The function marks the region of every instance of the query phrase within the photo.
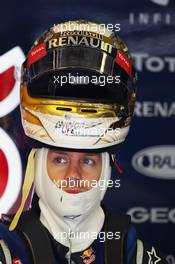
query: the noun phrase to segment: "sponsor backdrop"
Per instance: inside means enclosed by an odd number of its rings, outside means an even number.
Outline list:
[[[133,55],[138,75],[138,94],[134,117],[131,130],[126,142],[122,145],[117,154],[117,160],[123,171],[122,175],[114,169],[113,179],[120,179],[121,187],[108,190],[105,202],[111,212],[128,212],[132,217],[132,221],[136,225],[140,237],[149,243],[153,244],[169,255],[169,261],[175,264],[175,247],[175,193],[173,189],[175,185],[175,147],[174,134],[175,124],[174,120],[175,114],[175,94],[174,90],[175,62],[175,2],[171,0],[144,0],[138,1],[134,0],[102,1],[70,1],[62,0],[32,1],[5,1],[1,2],[0,31],[1,35],[0,50],[0,213],[5,212],[18,203],[22,177],[28,151],[23,139],[19,114],[19,90],[20,66],[34,39],[47,28],[53,24],[70,19],[83,18],[102,23],[115,25],[120,34],[126,41]]]

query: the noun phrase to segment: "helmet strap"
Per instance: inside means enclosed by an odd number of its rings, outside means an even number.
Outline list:
[[[110,154],[110,161],[111,167],[114,166],[118,173],[121,174],[123,173],[123,169],[119,166],[117,160],[116,159],[116,155],[114,154]]]
[[[34,181],[35,169],[35,164],[34,160],[37,149],[32,149],[30,152],[28,159],[26,171],[22,188],[22,197],[20,206],[17,211],[9,227],[9,231],[13,231],[16,227],[18,223],[20,217],[22,213],[28,196],[31,189],[31,187]]]

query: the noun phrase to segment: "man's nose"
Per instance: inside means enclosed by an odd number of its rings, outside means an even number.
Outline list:
[[[76,162],[75,164],[70,163],[66,171],[65,179],[80,180],[81,178],[81,169]]]

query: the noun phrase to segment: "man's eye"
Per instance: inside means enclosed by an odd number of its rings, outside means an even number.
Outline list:
[[[94,163],[94,160],[88,158],[84,158],[86,159],[83,159],[83,163],[87,165],[94,165],[95,161]]]
[[[54,157],[54,162],[59,164],[63,164],[66,163],[66,159],[62,157],[56,157],[55,159]]]

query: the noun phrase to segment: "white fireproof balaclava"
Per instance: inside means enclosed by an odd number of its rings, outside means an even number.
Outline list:
[[[102,153],[102,167],[101,174],[98,185],[87,191],[75,194],[67,193],[60,188],[49,178],[47,170],[47,161],[48,149],[43,148],[38,150],[37,150],[35,158],[36,166],[34,184],[35,182],[35,190],[39,198],[39,206],[41,210],[40,220],[43,224],[57,241],[70,249],[72,253],[81,251],[89,246],[94,240],[94,235],[99,233],[104,223],[104,213],[100,205],[106,191],[111,174],[110,158],[107,152]]]

